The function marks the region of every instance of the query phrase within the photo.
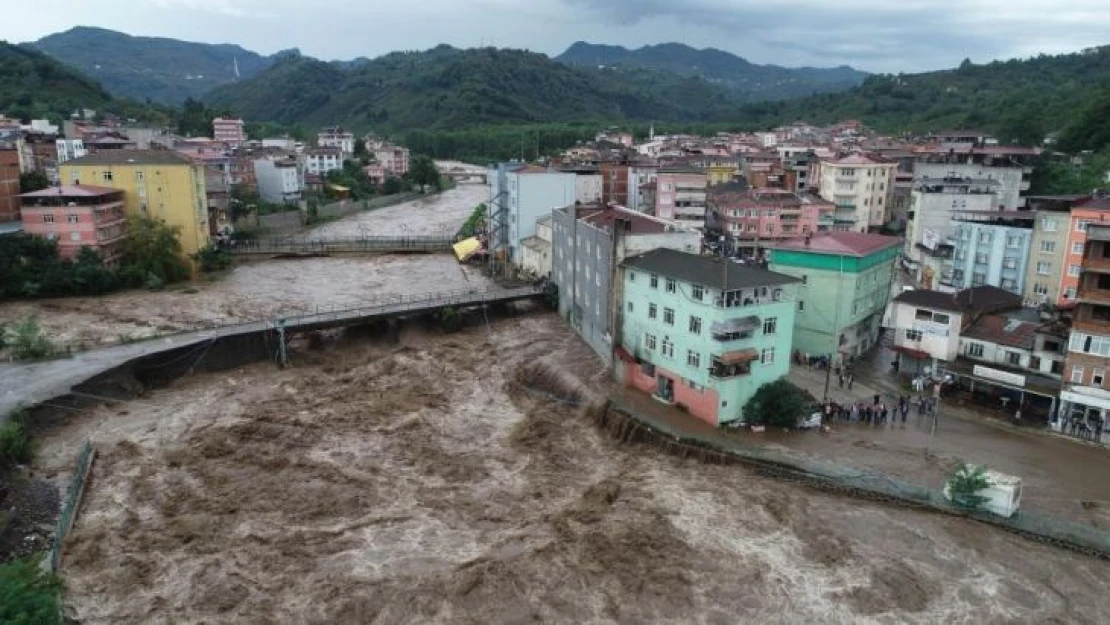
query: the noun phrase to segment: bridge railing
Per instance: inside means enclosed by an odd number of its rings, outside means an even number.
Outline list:
[[[372,316],[387,312],[396,313],[432,308],[463,305],[470,305],[501,300],[514,297],[531,295],[538,292],[533,286],[493,291],[472,289],[407,295],[387,296],[349,306],[343,306],[323,309],[317,308],[315,313],[303,313],[283,317],[279,316],[273,317],[288,326],[301,325]]]
[[[453,237],[440,235],[414,235],[410,236],[342,237],[317,238],[311,237],[293,237],[271,238],[249,241],[237,241],[227,248],[232,253],[275,253],[290,252],[317,253],[347,251],[381,252],[410,250],[417,251],[430,251],[449,250],[455,241]]]

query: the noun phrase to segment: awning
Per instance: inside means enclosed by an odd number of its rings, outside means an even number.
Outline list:
[[[717,357],[720,363],[724,365],[731,365],[751,362],[759,358],[759,353],[754,349],[750,349],[738,350],[724,353]]]
[[[477,237],[471,237],[453,245],[453,250],[459,262],[463,262],[482,249],[482,245]]]
[[[731,319],[723,321],[714,321],[711,325],[711,332],[715,334],[725,334],[740,333],[753,330],[760,327],[761,321],[758,316],[750,316],[748,317]]]
[[[920,360],[931,358],[930,354],[922,350],[901,346],[892,346],[891,350],[898,353]]]

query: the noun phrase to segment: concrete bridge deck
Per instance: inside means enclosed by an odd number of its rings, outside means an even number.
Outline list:
[[[156,338],[151,340],[77,353],[68,358],[26,363],[7,363],[0,365],[0,422],[4,421],[10,412],[22,406],[30,406],[71,393],[73,389],[99,375],[137,360],[168,353],[184,349],[187,353],[180,358],[199,360],[205,351],[221,340],[256,336],[277,345],[279,340],[279,326],[285,334],[357,325],[378,319],[398,317],[432,311],[447,307],[467,308],[539,298],[544,293],[531,286],[490,290],[467,290],[376,298],[357,306],[318,310],[312,313],[292,312],[287,316],[217,327]],[[195,348],[195,354],[189,355],[188,348]]]

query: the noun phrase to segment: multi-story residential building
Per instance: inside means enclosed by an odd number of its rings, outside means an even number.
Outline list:
[[[1055,304],[1060,300],[1062,275],[1066,268],[1065,253],[1068,243],[1071,206],[1090,197],[1088,196],[1040,196],[1029,198],[1030,209],[1034,212],[1035,217],[1023,293],[1026,306],[1034,307],[1044,304]]]
[[[213,119],[213,140],[225,143],[230,147],[239,147],[247,141],[243,119],[218,117]]]
[[[1060,278],[1060,293],[1057,303],[1061,305],[1075,303],[1082,267],[1088,227],[1093,224],[1110,223],[1110,196],[1097,195],[1088,199],[1081,200],[1073,205],[1070,212],[1066,245],[1061,252],[1063,260],[1063,268]]]
[[[676,222],[687,228],[705,229],[707,205],[706,201],[707,185],[705,172],[693,170],[672,170],[660,169],[656,179],[656,201],[654,215],[662,219]]]
[[[612,162],[604,162],[599,164],[599,168],[602,178],[602,203],[606,205],[611,204],[622,206],[629,206],[630,165]]]
[[[812,355],[826,355],[852,359],[862,354],[877,342],[884,310],[890,300],[895,260],[899,255],[900,240],[894,237],[856,232],[833,232],[813,235],[778,243],[772,247],[769,268],[773,271],[797,277],[802,280],[798,294],[794,349]]]
[[[1056,423],[1085,422],[1093,430],[1101,430],[1104,443],[1110,442],[1110,427],[1106,427],[1110,414],[1110,383],[1107,379],[1107,373],[1110,369],[1110,224],[1091,223],[1084,228],[1083,253],[1080,260],[1081,273],[1066,360],[1064,378],[1064,388],[1060,394],[1061,406]]]
[[[63,163],[69,160],[85,156],[88,152],[85,147],[82,139],[66,139],[58,138],[56,142],[57,163]]]
[[[387,177],[387,173],[384,167],[377,163],[372,163],[363,167],[363,171],[372,184],[380,186],[384,184]]]
[[[785,189],[747,188],[744,183],[732,182],[709,189],[708,205],[717,224],[730,242],[727,252],[731,255],[739,253],[749,257],[761,254],[763,247],[782,240],[831,229],[831,216],[834,208],[832,204],[816,196],[799,194]]]
[[[124,192],[116,189],[91,186],[63,185],[21,195],[23,228],[26,233],[43,237],[56,241],[59,254],[64,259],[74,259],[83,246],[99,253],[104,263],[110,266],[116,264],[122,254],[123,241],[126,235],[126,217],[124,213]]]
[[[616,269],[626,257],[663,247],[697,254],[701,251],[701,234],[696,231],[686,230],[668,222],[623,208],[609,208],[601,209],[570,206],[552,211],[552,256],[551,279],[559,287],[559,308],[561,316],[568,319],[575,330],[606,364],[612,363],[613,336],[620,336],[616,328],[619,320],[620,282],[615,276]]]
[[[659,169],[654,160],[641,158],[630,165],[628,171],[627,202],[626,207],[638,212],[650,212],[654,210],[654,185],[651,186],[651,200],[649,204],[647,195],[645,195],[646,185],[654,183]]]
[[[550,277],[552,264],[551,254],[552,242],[552,214],[538,218],[536,224],[536,234],[521,241],[522,255],[522,269],[526,275],[538,277]]]
[[[890,324],[893,333],[892,346],[894,351],[914,360],[931,359],[934,367],[937,362],[953,362],[958,355],[960,333],[965,324],[964,316],[967,312],[966,298],[962,299],[953,293],[919,289],[901,293],[892,300]]]
[[[264,138],[261,141],[261,147],[265,149],[277,149],[289,152],[296,152],[299,142],[293,138],[288,136]]]
[[[663,402],[679,405],[698,418],[714,425],[745,420],[745,406],[760,387],[788,374],[794,322],[796,278],[715,258],[658,248],[623,261],[620,341],[618,374],[625,384],[649,393]]]
[[[355,147],[355,138],[353,134],[337,126],[324,128],[318,133],[317,142],[318,147],[329,147],[339,149],[341,154],[341,161],[353,155]]]
[[[190,256],[210,243],[210,233],[204,167],[171,150],[108,150],[69,161],[60,166],[62,183],[71,185],[86,184],[116,189],[124,191],[124,209],[127,214],[138,214],[164,220],[167,224],[180,228],[180,241],[184,252]]]
[[[560,170],[565,173],[573,173],[576,177],[576,201],[584,205],[599,205],[601,201],[603,191],[601,174],[597,167],[592,165],[563,166]]]
[[[304,155],[305,169],[306,173],[317,175],[322,177],[331,171],[343,170],[344,157],[340,147],[317,147],[304,150]]]
[[[836,205],[836,218],[839,222],[848,223],[853,231],[862,232],[881,227],[889,221],[890,199],[892,197],[896,164],[857,153],[837,160],[822,161],[820,167],[819,196]]]
[[[0,144],[0,223],[20,221],[20,203],[19,199],[21,170],[20,165],[20,155],[19,150],[13,147],[5,149],[4,144]]]
[[[954,215],[966,215],[987,214],[996,205],[998,182],[988,179],[943,179],[919,178],[914,183],[910,198],[910,208],[907,214],[906,234],[903,255],[906,266],[914,275],[919,285],[925,288],[937,288],[943,263],[950,261],[952,249],[949,242],[954,232]]]
[[[1018,210],[1025,207],[1026,200],[1025,196],[1029,189],[1034,162],[1040,152],[1036,149],[1021,147],[989,145],[973,147],[969,144],[944,143],[939,146],[918,150],[918,160],[914,165],[915,179],[991,179],[998,183],[995,209]]]
[[[257,159],[253,164],[259,195],[268,202],[279,203],[295,203],[301,199],[304,186],[303,178],[295,160],[290,158],[277,160],[267,159]]]
[[[576,176],[572,173],[559,172],[536,166],[526,166],[519,164],[502,164],[490,169],[488,177],[490,217],[489,232],[492,236],[488,247],[496,262],[507,263],[520,268],[522,259],[521,241],[536,235],[536,222],[540,218],[551,213],[553,209],[575,204],[577,195]]]
[[[373,150],[375,159],[389,175],[396,177],[403,177],[410,171],[410,152],[407,148],[387,143],[383,143],[376,146]]]
[[[950,241],[953,248],[952,259],[946,262],[942,271],[940,282],[958,290],[976,286],[991,285],[1019,295],[1023,293],[1029,260],[1035,214],[1029,211],[1005,213],[1006,218],[987,221],[958,221]]]

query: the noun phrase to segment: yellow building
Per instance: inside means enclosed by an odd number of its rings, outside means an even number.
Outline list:
[[[707,185],[710,187],[730,182],[739,172],[736,166],[731,164],[714,164],[708,166],[706,170],[707,180]]]
[[[93,154],[59,164],[59,177],[62,184],[86,184],[123,190],[125,199],[124,209],[127,214],[139,214],[161,219],[170,225],[180,228],[180,242],[186,255],[191,255],[210,243],[204,167],[171,150],[103,150]]]

